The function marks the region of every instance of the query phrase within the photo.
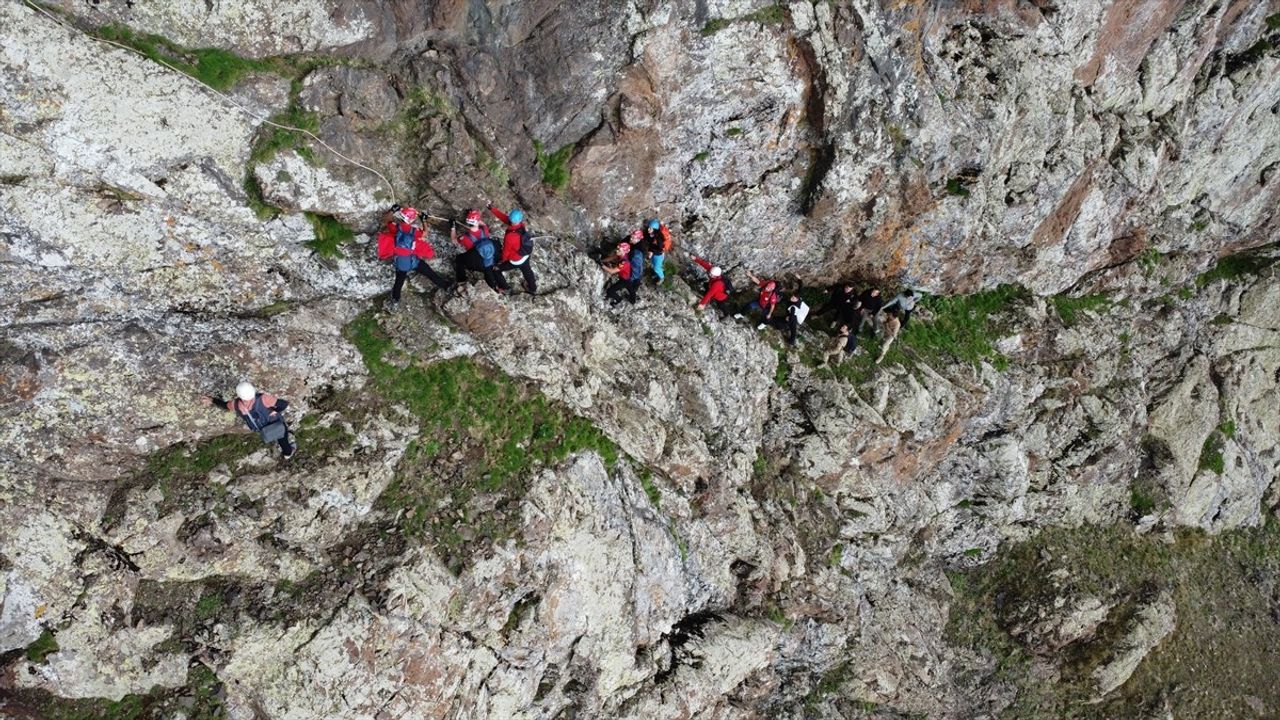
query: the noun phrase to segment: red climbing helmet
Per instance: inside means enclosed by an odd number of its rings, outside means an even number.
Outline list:
[[[621,255],[625,255],[630,252],[631,248],[630,244],[626,242],[621,242],[617,247],[618,253]]]
[[[771,292],[775,290],[777,286],[775,281],[768,281],[765,286],[765,290]]]
[[[481,214],[478,210],[472,209],[467,212],[465,219],[465,224],[470,227],[474,228],[479,226],[481,221]]]
[[[404,207],[398,212],[404,221],[411,224],[417,220],[418,216],[418,211],[411,207]]]

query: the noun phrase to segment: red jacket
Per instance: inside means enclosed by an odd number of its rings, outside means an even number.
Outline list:
[[[490,206],[489,211],[501,222],[508,226],[503,239],[499,262],[520,262],[525,256],[520,253],[520,248],[522,233],[520,232],[524,227],[524,223],[512,225],[509,216],[496,208]]]
[[[405,256],[411,254],[422,259],[432,259],[434,255],[433,247],[424,239],[423,229],[392,221],[387,223],[386,227],[377,237],[378,258],[385,261],[395,256]],[[395,245],[395,240],[398,229],[411,228],[414,236],[414,242],[412,250],[405,248],[400,248]]]
[[[770,291],[765,289],[770,280],[763,280],[758,283],[761,289],[758,298],[758,302],[761,307],[761,311],[767,314],[780,300],[780,295],[776,290]]]
[[[728,299],[728,293],[726,292],[724,282],[722,277],[712,277],[709,282],[708,289],[699,303],[699,307],[705,307],[710,301],[724,301]],[[711,270],[712,266],[709,262],[697,257],[693,257],[694,262],[708,272]]]

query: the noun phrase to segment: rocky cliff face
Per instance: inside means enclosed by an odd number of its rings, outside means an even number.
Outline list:
[[[42,7],[2,0],[0,17],[0,245],[5,303],[0,434],[0,711],[13,718],[572,718],[1268,716],[1280,711],[1273,668],[1280,575],[1274,519],[1280,463],[1280,279],[1275,270],[1280,139],[1280,3],[757,3],[61,2]],[[588,249],[653,213],[672,222],[680,247],[809,284],[856,277],[936,292],[879,367],[864,354],[834,369],[818,366],[816,328],[793,350],[744,324],[691,310],[699,282],[676,254],[673,280],[632,307],[609,308]],[[365,234],[393,199],[449,216],[486,198],[527,208],[539,233],[540,296],[410,292],[399,315],[372,310],[390,280]],[[302,453],[290,464],[196,400],[246,377],[289,399]]]

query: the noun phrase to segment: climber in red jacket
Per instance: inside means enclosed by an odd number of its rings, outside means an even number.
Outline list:
[[[424,275],[439,288],[447,290],[452,285],[435,272],[426,261],[434,257],[434,250],[425,238],[423,230],[417,223],[419,215],[415,208],[396,206],[377,240],[378,257],[383,260],[391,260],[395,270],[395,279],[387,307],[388,311],[395,311],[400,301],[402,288],[409,273],[416,271]]]
[[[531,295],[536,294],[536,278],[531,267],[532,237],[524,222],[524,212],[519,209],[512,210],[509,215],[504,213],[489,203],[488,210],[498,220],[507,225],[501,249],[500,262],[496,269],[500,274],[513,269],[518,269],[522,274],[526,291]]]
[[[701,267],[708,273],[709,281],[707,290],[697,306],[697,310],[702,310],[711,302],[715,302],[718,309],[725,311],[724,303],[728,300],[731,292],[731,286],[725,277],[722,269],[697,256],[692,256],[693,261]]]

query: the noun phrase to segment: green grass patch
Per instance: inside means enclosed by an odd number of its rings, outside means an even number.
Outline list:
[[[18,717],[40,718],[44,720],[155,720],[180,717],[190,720],[225,720],[227,713],[223,700],[224,693],[221,682],[211,670],[202,664],[193,664],[188,671],[186,686],[177,689],[156,688],[147,694],[127,695],[119,701],[100,699],[72,699],[57,697],[43,691],[29,690],[16,690],[9,694],[7,709],[15,711]]]
[[[1103,310],[1114,304],[1107,293],[1103,293],[1089,295],[1073,296],[1062,294],[1056,295],[1051,298],[1052,305],[1065,327],[1074,327],[1080,319],[1080,313]]]
[[[928,308],[933,318],[925,321],[917,314],[900,334],[885,357],[884,364],[899,364],[909,368],[919,361],[935,367],[950,362],[959,362],[979,366],[983,361],[990,362],[998,371],[1007,368],[1009,360],[995,349],[993,342],[1005,328],[998,316],[1030,298],[1029,291],[1019,286],[1003,285],[991,290],[969,295],[948,297],[919,295],[918,307]],[[864,383],[874,372],[874,362],[881,350],[880,337],[867,337],[865,327],[858,343],[863,352],[840,363],[835,371],[837,375],[856,384]]]
[[[350,323],[346,334],[360,352],[381,402],[404,405],[420,423],[419,435],[377,505],[400,517],[399,526],[408,537],[434,541],[451,567],[459,570],[478,539],[496,542],[515,536],[520,524],[519,502],[525,493],[530,472],[536,466],[556,463],[575,453],[594,449],[611,468],[620,457],[620,451],[598,428],[535,391],[466,357],[420,365],[398,348],[368,312]]]
[[[356,233],[331,216],[305,213],[313,228],[314,238],[306,244],[322,257],[339,258],[343,256],[342,246],[353,241]]]
[[[651,472],[646,469],[639,474],[639,481],[647,497],[655,508],[660,508],[661,504],[661,492],[655,483]]]
[[[744,132],[742,128],[734,126],[735,127],[729,127],[725,132],[726,137],[737,137],[743,135]]]
[[[286,110],[273,116],[271,122],[288,127],[279,127],[263,124],[259,137],[252,147],[249,159],[250,167],[269,161],[282,151],[293,150],[314,163],[315,157],[306,145],[307,137],[302,131],[314,133],[318,131],[320,118],[318,114],[304,110],[295,100]]]
[[[788,15],[786,8],[780,4],[772,4],[741,17],[741,19],[747,21],[760,23],[766,25],[775,25],[784,23]]]
[[[734,21],[729,18],[710,18],[699,31],[702,36],[710,36],[729,26]]]
[[[711,154],[707,151],[701,151],[693,156],[693,162],[702,162],[708,159]]]
[[[1280,30],[1280,12],[1267,16],[1265,21],[1268,29],[1275,30]]]
[[[137,33],[123,25],[107,25],[92,31],[97,36],[135,49],[154,62],[168,65],[219,91],[226,91],[232,88],[246,75],[253,72],[270,72],[280,74],[291,74],[293,68],[289,60],[282,58],[252,59],[243,57],[219,48],[188,49],[158,35]]]
[[[1199,460],[1198,466],[1200,470],[1206,470],[1219,475],[1223,474],[1225,470],[1225,461],[1223,453],[1224,442],[1221,434],[1215,431],[1211,433],[1205,440]]]
[[[1280,575],[1280,524],[1271,521],[1266,526],[1211,536],[1184,530],[1171,543],[1156,535],[1137,535],[1126,526],[1049,529],[1027,542],[1003,549],[991,563],[971,570],[949,573],[954,596],[945,633],[948,643],[974,652],[985,660],[955,669],[955,677],[974,692],[1000,688],[1015,691],[1010,705],[992,716],[1015,718],[1130,718],[1136,708],[1170,706],[1186,717],[1251,717],[1250,704],[1260,699],[1266,707],[1280,707],[1280,686],[1274,682],[1274,669],[1280,661],[1280,627],[1272,619],[1274,579]],[[1111,658],[1133,612],[1161,592],[1170,593],[1177,607],[1177,628],[1146,657],[1126,684],[1097,704],[1090,672]],[[1048,652],[1043,658],[1057,666],[1057,673],[1033,668],[1032,657],[1045,650],[1045,641],[1034,634],[1047,614],[1063,616],[1077,602],[1093,596],[1114,607],[1096,635]]]
[[[566,189],[571,179],[571,173],[568,167],[568,162],[572,158],[575,148],[573,144],[566,145],[550,154],[545,153],[542,143],[535,140],[534,144],[536,161],[542,172],[542,182],[557,192],[561,192]]]
[[[25,648],[25,657],[30,663],[41,664],[45,662],[47,656],[58,651],[59,647],[54,636],[53,632],[48,629],[44,629],[38,638]]]
[[[196,619],[201,621],[215,617],[222,609],[224,605],[224,600],[222,594],[215,591],[201,596],[197,602],[194,610]]]
[[[1268,252],[1275,252],[1278,246],[1273,244],[1264,248],[1221,258],[1211,269],[1198,276],[1196,280],[1196,287],[1203,288],[1218,280],[1232,281],[1248,276],[1255,276],[1276,263],[1279,256],[1268,254]]]

